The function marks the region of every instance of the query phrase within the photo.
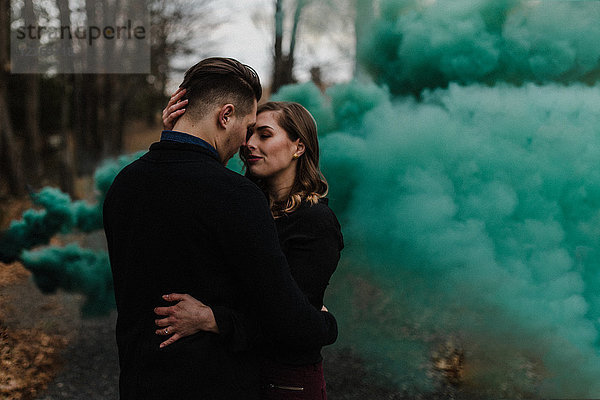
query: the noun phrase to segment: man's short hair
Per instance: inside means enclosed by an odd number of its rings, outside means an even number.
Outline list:
[[[180,86],[186,89],[185,98],[189,99],[186,109],[186,114],[195,119],[202,119],[214,107],[230,103],[235,106],[235,112],[245,116],[253,111],[254,100],[259,101],[262,95],[262,89],[258,75],[254,69],[234,59],[228,58],[214,57],[205,59],[188,69]]]

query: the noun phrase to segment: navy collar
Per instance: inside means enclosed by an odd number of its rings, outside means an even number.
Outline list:
[[[161,137],[160,141],[171,141],[175,142],[192,144],[200,146],[210,151],[220,160],[220,156],[215,148],[207,142],[199,137],[193,136],[183,132],[170,130],[162,130]]]

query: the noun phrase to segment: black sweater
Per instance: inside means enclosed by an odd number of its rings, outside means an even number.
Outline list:
[[[292,275],[312,305],[317,309],[321,310],[325,290],[340,258],[340,253],[344,246],[340,225],[334,213],[328,206],[328,198],[323,198],[315,205],[303,201],[295,211],[275,219],[280,245],[287,259]],[[299,366],[317,363],[322,360],[321,346],[302,342],[292,344],[266,340],[261,335],[245,314],[226,307],[218,307],[217,322],[221,334],[228,337],[239,346],[258,346],[261,356],[273,361],[288,365]],[[236,322],[221,326],[223,320]]]
[[[320,310],[323,305],[323,299],[325,290],[340,258],[340,252],[344,246],[340,225],[334,213],[328,206],[328,199],[324,198],[314,205],[304,201],[294,212],[278,217],[275,221],[281,247],[287,259],[292,275],[301,289],[315,308]],[[275,344],[264,344],[265,356],[284,364],[297,365],[305,365],[321,361],[321,346],[310,347],[303,349],[292,348]]]
[[[153,308],[162,303],[161,295],[173,292],[188,293],[212,307],[220,327],[230,323],[214,305],[229,307],[250,316],[248,321],[257,323],[268,340],[291,346],[302,342],[313,347],[333,343],[338,333],[333,315],[315,310],[295,283],[280,247],[274,223],[263,193],[246,178],[227,169],[208,150],[196,145],[168,142],[154,143],[148,153],[122,170],[112,184],[104,202],[104,222],[113,274],[118,315],[116,336],[119,350],[121,399],[209,398],[213,399],[258,398],[258,358],[256,354],[238,350],[226,336],[203,332],[182,339],[162,349],[158,345],[165,338],[155,335]]]
[[[280,245],[291,269],[292,275],[313,306],[319,309],[323,306],[323,297],[330,278],[337,266],[340,256],[340,252],[344,246],[340,225],[334,213],[328,206],[328,198],[322,198],[314,205],[304,201],[295,211],[275,219]]]

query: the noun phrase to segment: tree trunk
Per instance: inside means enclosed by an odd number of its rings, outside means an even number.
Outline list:
[[[43,171],[44,161],[43,152],[44,142],[40,130],[40,111],[39,107],[40,97],[40,86],[38,74],[29,74],[24,77],[23,98],[25,109],[24,124],[22,128],[25,135],[25,145],[26,151],[24,152],[25,158],[30,174],[31,183],[36,185],[40,183]],[[24,15],[25,26],[37,25],[37,17],[34,10],[32,0],[25,0],[23,9]],[[32,58],[31,62],[36,62],[35,58]]]
[[[122,147],[122,129],[119,121],[121,117],[122,109],[121,105],[122,103],[121,99],[128,86],[124,79],[132,79],[125,76],[112,74],[110,75],[105,75],[105,79],[103,83],[102,106],[102,111],[103,117],[101,118],[104,141],[103,157],[111,157],[119,154]]]
[[[72,63],[68,57],[61,57],[60,72],[62,73],[61,80],[64,89],[61,101],[60,131],[62,147],[59,156],[59,171],[60,187],[69,194],[74,195],[74,183],[76,175],[75,162],[75,139],[72,128],[70,115],[73,96],[73,88],[74,80],[71,74],[74,70]],[[69,0],[57,0],[57,4],[59,11],[59,15],[61,26],[71,26],[71,21],[69,5]],[[71,40],[64,40],[61,44],[61,48],[64,54],[68,54],[72,51]]]
[[[286,77],[290,83],[294,81],[293,75],[294,57],[297,35],[299,23],[303,8],[307,0],[297,0],[296,8],[295,10],[292,30],[291,34],[289,51],[287,56],[288,62],[286,66]]]
[[[284,79],[283,74],[285,61],[282,49],[283,35],[283,22],[284,16],[282,7],[283,5],[283,0],[276,0],[275,7],[275,39],[274,48],[273,71],[273,75],[271,87],[271,93],[276,93],[283,84]]]
[[[92,173],[100,159],[102,152],[103,141],[99,134],[98,123],[99,106],[100,106],[99,100],[98,85],[99,75],[89,74],[84,74],[82,77],[82,89],[80,93],[83,113],[82,128],[79,132],[79,140],[82,144],[83,149],[82,156],[79,161],[79,171],[81,175],[86,175]]]
[[[22,167],[14,136],[8,108],[7,95],[7,85],[9,70],[9,57],[10,17],[10,0],[0,0],[0,175],[5,178],[8,188],[8,194],[15,195],[22,195],[25,191]]]
[[[0,93],[0,167],[1,175],[5,177],[8,187],[8,194],[19,196],[25,193],[25,189],[22,165],[16,145],[9,113],[7,107],[6,92],[3,88]],[[5,3],[8,0],[0,0]]]
[[[273,67],[273,80],[271,86],[271,93],[277,92],[281,86],[296,82],[293,76],[294,56],[298,27],[302,11],[308,0],[297,0],[292,30],[290,36],[290,46],[287,54],[283,54],[283,38],[284,30],[283,26],[284,19],[283,0],[276,0],[275,23],[275,41]]]

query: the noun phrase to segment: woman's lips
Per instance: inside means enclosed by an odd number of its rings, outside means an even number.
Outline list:
[[[260,161],[263,157],[256,156],[252,155],[251,155],[246,158],[248,163],[254,163]]]

